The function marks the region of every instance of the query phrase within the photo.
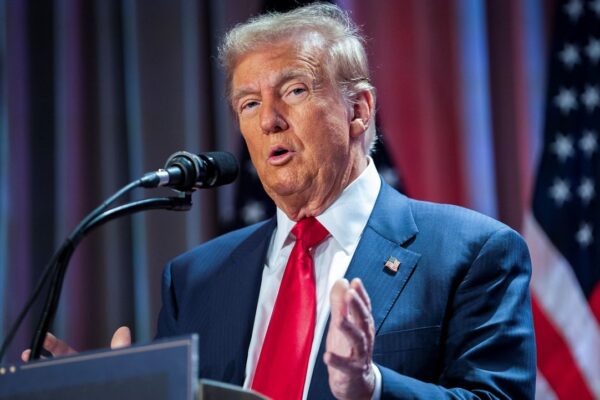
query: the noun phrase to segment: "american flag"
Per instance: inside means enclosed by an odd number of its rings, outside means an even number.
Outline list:
[[[600,399],[600,203],[598,197],[598,183],[600,179],[600,151],[599,147],[600,127],[600,0],[570,0],[558,2],[554,28],[555,32],[550,59],[543,147],[534,192],[532,210],[525,220],[524,232],[531,251],[533,266],[532,288],[538,359],[538,376],[537,399]]]

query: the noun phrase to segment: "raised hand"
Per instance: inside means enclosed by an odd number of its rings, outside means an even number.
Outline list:
[[[51,353],[54,356],[63,356],[77,353],[78,352],[63,341],[59,339],[52,334],[48,332],[43,345],[44,349]],[[116,330],[112,337],[110,345],[111,349],[115,349],[131,345],[131,333],[129,327],[123,326]],[[27,348],[21,355],[21,359],[26,362],[29,361],[31,350]]]
[[[331,318],[326,340],[326,351],[324,355],[324,361],[328,368],[330,389],[337,399],[370,399],[375,388],[375,376],[372,358],[375,332],[369,297],[360,279],[356,278],[350,283],[345,279],[337,281],[330,292],[331,312]]]

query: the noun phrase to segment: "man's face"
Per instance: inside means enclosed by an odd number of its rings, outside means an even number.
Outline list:
[[[288,41],[268,46],[243,56],[237,63],[232,75],[232,104],[239,121],[240,129],[248,147],[251,158],[266,191],[281,208],[293,219],[319,214],[337,198],[346,185],[359,175],[358,161],[360,144],[350,133],[351,107],[347,105],[321,64],[322,58],[320,47],[306,45],[300,48]]]

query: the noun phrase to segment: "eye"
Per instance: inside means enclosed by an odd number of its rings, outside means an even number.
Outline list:
[[[285,98],[288,103],[293,103],[299,101],[303,99],[307,96],[308,91],[305,85],[298,85],[298,84],[289,88],[286,92]]]
[[[290,93],[294,95],[299,95],[305,92],[306,90],[305,88],[301,87],[296,87],[291,90]]]
[[[246,101],[241,104],[239,112],[242,113],[248,112],[252,110],[258,106],[259,104],[259,102],[254,100],[248,100],[250,101]]]

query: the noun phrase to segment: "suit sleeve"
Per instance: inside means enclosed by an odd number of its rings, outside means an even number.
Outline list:
[[[527,248],[522,238],[509,228],[501,228],[490,236],[483,244],[454,293],[448,307],[442,354],[442,370],[437,384],[427,383],[398,373],[382,366],[378,366],[382,375],[382,399],[533,399],[535,387],[535,348],[529,289],[531,270]]]

